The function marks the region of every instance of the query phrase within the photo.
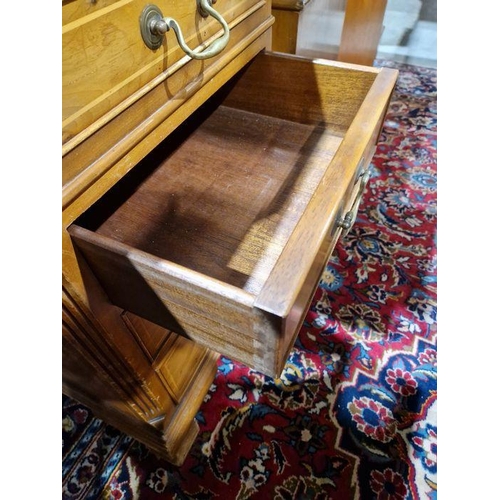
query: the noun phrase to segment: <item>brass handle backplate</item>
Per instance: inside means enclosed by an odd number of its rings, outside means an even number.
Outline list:
[[[161,11],[157,6],[150,4],[145,7],[140,16],[140,30],[144,42],[150,49],[155,50],[159,48],[162,44],[165,33],[172,29],[176,35],[179,45],[186,54],[194,59],[207,59],[213,57],[221,52],[226,46],[229,40],[230,32],[229,27],[224,18],[211,6],[216,0],[197,0],[198,10],[203,17],[211,16],[219,22],[223,29],[223,34],[212,43],[204,50],[195,52],[189,48],[185,41],[179,24],[172,17],[164,17]]]

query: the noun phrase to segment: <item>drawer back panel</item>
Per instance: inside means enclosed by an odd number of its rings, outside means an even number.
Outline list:
[[[224,105],[265,115],[277,117],[299,123],[322,126],[342,135],[348,130],[373,84],[378,72],[365,67],[351,67],[323,60],[317,63],[308,59],[283,55],[277,57],[268,53],[267,57],[256,58],[246,69],[226,100]]]

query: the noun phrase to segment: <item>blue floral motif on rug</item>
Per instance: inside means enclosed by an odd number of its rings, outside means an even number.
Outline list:
[[[437,323],[436,242],[437,210],[436,157],[437,153],[436,70],[383,61],[380,65],[396,67],[400,72],[371,168],[371,174],[355,226],[340,242],[329,261],[281,378],[274,380],[222,356],[217,375],[196,417],[201,430],[186,460],[180,468],[158,459],[144,446],[96,418],[82,405],[63,395],[63,499],[268,499],[415,500],[437,498]]]

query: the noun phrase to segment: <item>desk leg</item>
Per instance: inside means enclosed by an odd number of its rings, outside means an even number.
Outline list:
[[[387,0],[347,0],[345,16],[342,32],[338,58],[339,61],[347,62],[365,65],[372,65],[376,55],[378,46],[383,28],[383,22]]]
[[[297,36],[300,11],[272,9],[272,13],[275,18],[275,22],[272,28],[272,51],[295,54],[297,46]]]

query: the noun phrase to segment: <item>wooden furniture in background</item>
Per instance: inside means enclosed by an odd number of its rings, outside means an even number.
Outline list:
[[[221,53],[207,60],[192,59],[181,51],[173,33],[167,33],[159,48],[152,50],[144,45],[137,22],[148,0],[104,0],[93,4],[82,0],[63,2],[63,177],[62,200],[63,264],[63,392],[89,406],[99,417],[149,446],[156,454],[176,464],[181,464],[198,432],[195,415],[216,373],[218,352],[278,377],[298,332],[323,269],[339,236],[353,222],[369,164],[396,78],[396,71],[329,62],[323,63],[267,52],[271,42],[271,2],[262,0],[219,0],[216,5],[230,26],[230,42]],[[220,36],[220,24],[200,16],[194,1],[172,3],[170,15],[178,18],[189,46],[202,50]]]
[[[273,0],[272,4],[273,8],[272,12],[276,19],[273,29],[273,50],[312,57],[323,58],[372,66],[383,29],[383,23],[387,0]]]
[[[345,16],[338,56],[338,60],[359,64],[367,65],[371,65],[376,57],[378,45],[382,34],[384,18],[387,0],[347,0]]]
[[[273,25],[272,50],[275,51],[295,54],[297,47],[297,38],[299,31],[299,24],[304,7],[312,1],[310,0],[272,0],[272,13],[275,18],[275,24]]]

